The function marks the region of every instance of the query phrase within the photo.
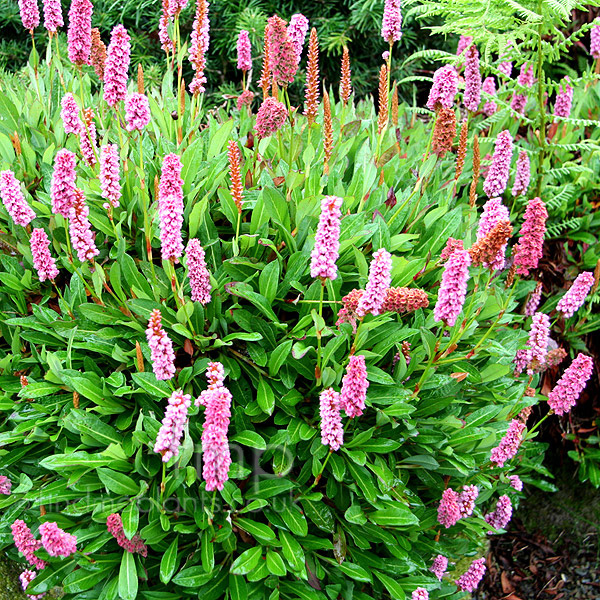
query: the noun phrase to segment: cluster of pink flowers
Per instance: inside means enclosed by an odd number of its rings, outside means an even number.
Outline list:
[[[181,389],[173,392],[168,401],[168,405],[154,446],[154,452],[161,454],[163,462],[167,463],[172,458],[176,458],[179,454],[179,449],[191,402],[191,396],[182,392]]]
[[[517,274],[528,275],[530,269],[536,268],[543,253],[543,245],[546,228],[545,224],[548,217],[547,209],[543,201],[538,197],[529,201],[524,217],[524,222],[520,232],[520,240],[516,246],[514,258],[514,263],[517,267]]]
[[[45,231],[40,228],[35,228],[32,233],[30,240],[30,245],[34,267],[38,273],[39,280],[42,282],[46,280],[53,280],[58,276],[59,272],[55,261],[50,252],[50,241]]]
[[[502,204],[502,200],[498,197],[489,199],[484,205],[482,215],[479,221],[478,228],[476,236],[478,240],[485,238],[492,230],[497,223],[501,221],[506,221],[510,220],[508,208]],[[503,269],[505,265],[505,253],[507,244],[505,243],[500,249],[494,260],[491,264],[484,262],[484,266],[494,269],[499,270]]]
[[[174,376],[176,371],[174,363],[175,359],[172,342],[162,327],[161,321],[162,317],[159,309],[155,309],[151,313],[146,331],[146,336],[151,352],[151,359],[153,367],[153,371],[157,379],[162,380],[166,380],[170,379]]]
[[[5,495],[10,495],[12,486],[12,481],[6,476],[2,475],[1,477],[0,475],[0,494]]]
[[[455,68],[450,65],[446,65],[436,70],[433,77],[432,85],[426,105],[431,110],[435,110],[438,103],[445,108],[452,108],[456,94],[458,90],[458,76]]]
[[[529,157],[526,151],[522,150],[518,156],[516,164],[516,171],[514,184],[512,190],[512,195],[515,197],[522,195],[526,195],[529,186],[531,173],[530,172],[530,162]]]
[[[492,450],[490,460],[495,463],[499,467],[503,467],[505,462],[513,458],[516,454],[519,448],[523,438],[523,433],[526,426],[520,419],[513,419],[510,423],[507,432],[500,442],[498,446]]]
[[[496,507],[494,511],[485,515],[484,517],[487,523],[496,530],[504,529],[510,521],[512,517],[512,504],[510,498],[506,495],[502,495],[497,502]],[[489,533],[492,534],[491,530]]]
[[[458,496],[458,502],[461,518],[465,518],[471,516],[475,508],[475,503],[479,493],[478,487],[474,485],[465,485]]]
[[[429,570],[437,577],[437,579],[441,581],[448,568],[448,560],[445,556],[441,555],[437,555],[434,560]]]
[[[594,365],[592,358],[586,355],[579,353],[548,395],[548,403],[550,408],[559,416],[569,412],[576,404],[579,397],[586,385],[593,372]]]
[[[125,102],[126,124],[127,131],[132,131],[136,130],[141,131],[150,123],[150,110],[148,98],[144,93],[132,93],[127,96]]]
[[[49,32],[55,33],[57,29],[64,26],[64,22],[62,12],[60,0],[44,0],[44,25]]]
[[[461,591],[467,591],[472,592],[477,588],[483,577],[486,570],[485,561],[484,557],[473,561],[466,572],[456,580],[456,584]]]
[[[213,392],[217,389],[224,386],[224,377],[225,377],[223,365],[219,362],[209,362],[207,367],[206,376],[208,383],[208,388],[201,392],[200,396],[195,401],[195,406],[206,406],[209,399]]]
[[[525,307],[524,312],[525,316],[533,316],[537,310],[541,301],[541,297],[543,286],[541,281],[538,281],[535,288],[530,297]]]
[[[532,374],[545,364],[548,351],[548,346],[550,330],[550,320],[548,316],[537,311],[533,316],[526,356],[528,370],[528,374]]]
[[[76,155],[66,149],[61,149],[56,153],[54,164],[54,169],[51,182],[51,209],[54,214],[59,214],[65,218],[69,218],[69,212],[74,200],[76,185]]]
[[[237,54],[238,58],[237,63],[237,68],[245,72],[249,71],[252,67],[251,46],[249,36],[249,32],[245,30],[241,30],[238,36],[237,43]]]
[[[469,274],[468,268],[471,263],[470,255],[467,250],[463,250],[457,249],[449,258],[446,263],[438,294],[438,299],[434,309],[434,317],[436,321],[442,321],[450,327],[454,325],[461,311],[465,301]]]
[[[557,305],[557,310],[563,313],[565,318],[569,318],[583,305],[588,294],[594,283],[594,274],[591,272],[583,272],[578,275],[571,287],[560,300]]]
[[[463,103],[466,109],[473,113],[477,111],[481,100],[482,79],[479,66],[479,54],[475,45],[471,44],[466,51],[465,64],[465,72],[464,76],[465,82],[465,89],[463,97]]]
[[[286,22],[277,15],[274,15],[268,19],[268,28],[267,39],[269,46],[269,67],[275,82],[281,85],[286,85],[293,82],[296,73],[298,68],[298,62],[299,58],[294,43],[289,37]]]
[[[40,15],[37,0],[18,0],[21,19],[24,27],[31,31],[40,25]]]
[[[107,517],[107,529],[116,539],[119,546],[123,548],[128,552],[133,553],[137,553],[146,558],[148,552],[147,547],[140,536],[136,533],[131,540],[127,538],[124,531],[121,516],[118,514],[112,514]]]
[[[381,33],[383,39],[390,44],[401,40],[402,34],[402,25],[401,0],[385,0],[384,10]]]
[[[331,451],[337,451],[343,444],[343,429],[340,408],[340,394],[331,388],[327,388],[321,392],[320,397],[321,438],[322,444],[330,447]]]
[[[69,232],[73,247],[77,252],[78,259],[82,262],[93,259],[99,252],[95,244],[95,234],[92,232],[90,223],[88,219],[89,212],[89,208],[86,203],[84,194],[80,189],[76,188],[74,192],[73,202],[69,210]]]
[[[429,594],[427,590],[424,588],[420,587],[418,588],[417,588],[413,591],[411,596],[411,600],[429,600]]]
[[[509,478],[510,486],[517,491],[522,491],[523,489],[523,483],[519,476],[517,475],[510,475]]]
[[[36,572],[31,570],[27,569],[19,575],[19,578],[23,591],[26,591],[30,583],[34,580],[36,576]],[[28,600],[40,600],[47,594],[43,593],[38,595],[27,594]]]
[[[591,56],[595,59],[600,59],[600,19],[598,18],[593,22],[595,23],[591,30],[590,35],[590,52]]]
[[[159,40],[161,43],[161,47],[166,53],[170,50],[174,50],[174,41],[170,38],[168,30],[169,25],[173,23],[173,18],[170,13],[170,7],[175,4],[174,0],[162,0],[162,10],[159,22],[158,30]]]
[[[199,302],[204,305],[208,304],[211,299],[211,290],[210,275],[207,268],[205,260],[205,252],[201,245],[199,240],[194,238],[189,241],[186,250],[186,259],[191,290],[191,295],[192,301]]]
[[[473,36],[461,35],[458,42],[457,47],[456,55],[459,56],[473,43]]]
[[[369,384],[367,377],[367,372],[364,355],[351,355],[349,361],[345,375],[342,381],[342,387],[340,397],[340,408],[350,417],[356,417],[362,415],[365,405],[366,395]]]
[[[570,81],[567,75],[563,80],[559,87],[559,89],[555,103],[554,110],[554,116],[557,117],[567,118],[570,116],[573,99],[574,91],[573,87],[570,85]]]
[[[445,263],[455,250],[464,250],[464,244],[463,240],[449,237],[445,246],[442,251],[440,255],[440,263]]]
[[[239,111],[245,106],[250,106],[254,97],[254,93],[249,90],[244,90],[240,96],[238,96],[236,104],[237,110]]]
[[[84,119],[80,124],[79,136],[81,152],[88,165],[93,166],[96,164],[97,130],[95,125],[93,109],[89,108],[84,110]]]
[[[29,527],[21,520],[15,520],[11,527],[12,534],[14,543],[18,551],[21,552],[29,564],[40,570],[44,569],[47,563],[33,554],[42,547],[42,542],[35,539]]]
[[[69,12],[68,41],[68,51],[69,59],[76,65],[88,64],[91,50],[92,43],[91,24],[93,8],[91,0],[72,0]]]
[[[370,264],[368,279],[365,290],[360,299],[357,307],[356,312],[359,317],[363,317],[367,314],[379,315],[385,300],[387,290],[389,289],[391,281],[392,258],[390,253],[382,247],[374,253]]]
[[[204,72],[206,65],[206,54],[208,51],[210,39],[209,33],[210,27],[210,23],[208,15],[209,3],[205,0],[197,0],[195,19],[192,27],[191,42],[189,52],[189,58],[195,72],[194,78],[190,85],[190,92],[195,95],[204,92],[207,79]]]
[[[115,208],[119,206],[119,200],[121,196],[120,173],[120,160],[117,146],[114,144],[108,144],[101,147],[100,158],[100,172],[99,177],[102,197],[108,202],[103,205],[107,209],[110,207]]]
[[[107,56],[105,64],[104,79],[104,99],[109,106],[113,107],[120,101],[125,99],[127,94],[128,71],[130,62],[130,37],[127,31],[123,25],[117,25],[112,31],[111,36],[111,40],[107,50]]]
[[[69,557],[77,551],[77,536],[70,534],[59,528],[56,522],[44,522],[39,527],[39,531],[41,538],[41,543],[50,556],[55,557]]]
[[[339,255],[339,245],[341,210],[340,209],[343,202],[342,198],[334,196],[325,196],[321,202],[321,212],[319,222],[315,236],[315,243],[311,255],[311,277],[334,280],[337,276],[337,267],[336,262]]]
[[[7,211],[15,223],[19,225],[26,226],[36,217],[35,213],[27,203],[20,187],[20,183],[16,178],[12,170],[0,171],[0,197]]]
[[[272,97],[268,97],[262,103],[257,113],[255,127],[258,137],[263,138],[267,137],[277,132],[284,124],[288,116],[288,112],[284,104]]]
[[[79,117],[79,108],[72,93],[69,92],[64,95],[61,101],[61,117],[63,122],[63,126],[66,133],[79,134],[81,127],[81,121]]]
[[[505,190],[509,179],[510,167],[513,151],[513,139],[511,134],[507,129],[498,134],[495,145],[495,148],[491,164],[483,186],[484,191],[489,198],[501,196]]]
[[[490,76],[485,78],[482,85],[482,92],[489,95],[491,97],[486,99],[483,109],[484,114],[489,117],[496,113],[498,109],[497,104],[492,98],[496,96],[496,91],[497,93],[494,77]]]
[[[293,15],[290,20],[287,30],[287,36],[293,47],[296,55],[296,59],[299,64],[309,26],[309,20],[303,15],[298,13]]]
[[[532,87],[534,80],[533,67],[526,63],[522,65],[517,81],[518,85],[527,88]],[[527,95],[514,91],[511,103],[511,108],[517,112],[523,114],[527,101]]]
[[[458,522],[461,517],[461,508],[459,502],[459,494],[451,488],[447,488],[443,493],[438,508],[438,522],[445,527],[449,528]]]
[[[160,220],[160,236],[163,260],[172,260],[175,264],[184,251],[181,230],[183,222],[183,181],[181,177],[182,164],[180,158],[174,153],[164,156],[159,186],[158,203],[158,209]]]

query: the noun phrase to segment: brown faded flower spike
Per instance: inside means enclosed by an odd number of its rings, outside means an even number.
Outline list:
[[[231,186],[231,193],[239,213],[242,213],[243,201],[243,191],[240,167],[240,158],[238,146],[235,141],[229,141],[228,146],[228,157],[230,170]]]
[[[468,251],[471,258],[471,262],[474,267],[483,263],[493,263],[499,253],[506,244],[512,233],[512,226],[508,220],[501,220],[494,225],[487,235],[479,239]]]
[[[265,27],[264,39],[263,62],[260,80],[259,81],[259,85],[262,89],[263,93],[263,99],[267,98],[269,94],[269,89],[271,86],[270,57],[268,37],[269,36],[268,31],[268,23]]]
[[[393,126],[397,128],[398,126],[398,116],[399,102],[396,82],[394,82],[392,90],[391,99],[391,117]]]
[[[144,74],[142,65],[138,63],[137,78],[137,83],[138,93],[140,94],[144,94]]]
[[[451,149],[456,132],[456,116],[454,110],[450,108],[441,107],[438,112],[435,123],[433,134],[432,147],[432,151],[440,157],[443,157],[447,151]]]
[[[476,192],[480,171],[480,154],[478,137],[479,136],[475,135],[473,145],[473,176],[470,188],[469,199],[470,207],[474,207],[476,199]]]
[[[319,50],[317,33],[315,28],[311,28],[308,53],[304,113],[307,118],[309,126],[314,122],[317,114],[319,91]]]
[[[323,122],[324,142],[324,173],[329,175],[329,161],[331,157],[333,146],[333,133],[330,100],[327,92],[323,92],[323,96],[324,118]]]
[[[380,68],[378,97],[379,99],[378,126],[378,135],[381,135],[388,123],[388,105],[387,82],[387,67],[385,64]]]
[[[459,143],[456,162],[455,181],[459,178],[462,173],[464,166],[466,156],[467,148],[468,122],[465,117],[462,124],[459,137]]]
[[[90,64],[93,66],[94,70],[100,81],[104,81],[104,71],[107,54],[106,45],[101,41],[100,32],[98,28],[93,28],[91,31],[91,39],[92,43],[90,55]]]
[[[345,47],[343,51],[341,70],[340,95],[344,107],[347,103],[352,93],[351,78],[351,72],[349,54],[348,48]]]

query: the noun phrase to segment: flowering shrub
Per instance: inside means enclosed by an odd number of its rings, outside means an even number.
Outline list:
[[[161,20],[166,59],[165,83],[160,90],[145,90],[142,71],[130,82],[128,32],[118,24],[107,49],[102,88],[92,78],[88,0],[71,4],[69,63],[48,50],[48,61],[31,70],[32,86],[0,95],[6,113],[0,124],[2,224],[0,399],[0,545],[26,567],[21,580],[29,595],[41,595],[58,583],[70,598],[170,599],[174,598],[459,598],[477,587],[487,567],[480,553],[488,535],[507,527],[524,482],[548,488],[530,407],[545,403],[557,415],[571,410],[592,374],[592,360],[583,352],[572,362],[547,399],[540,391],[541,374],[551,366],[549,310],[527,296],[544,250],[547,213],[544,200],[527,192],[524,160],[516,166],[517,124],[499,121],[482,150],[495,152],[486,176],[481,175],[479,137],[469,137],[469,120],[461,123],[457,156],[453,151],[458,103],[467,99],[472,121],[479,123],[481,73],[478,54],[466,43],[470,87],[462,93],[454,66],[437,71],[428,103],[432,121],[444,118],[443,143],[435,139],[438,125],[415,120],[386,77],[402,29],[399,2],[387,1],[382,36],[389,49],[380,76],[378,115],[371,102],[353,103],[349,54],[343,59],[340,101],[330,89],[316,111],[290,106],[286,85],[296,77],[309,27],[303,19],[270,18],[258,102],[204,111],[205,54],[209,49],[209,4],[198,0],[190,57],[195,73],[192,82],[181,80],[182,41],[176,33],[181,5],[165,3]],[[566,320],[581,310],[599,277],[582,274],[557,309]],[[501,203],[515,170],[528,204],[524,216]],[[318,36],[312,29],[309,104],[318,103]],[[249,92],[247,43],[241,36],[242,95]],[[468,144],[474,153],[465,170]]]

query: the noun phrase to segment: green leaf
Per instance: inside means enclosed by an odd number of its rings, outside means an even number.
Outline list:
[[[213,535],[211,530],[207,529],[202,532],[201,555],[202,564],[206,572],[212,572],[214,568],[214,544],[212,540]]]
[[[378,492],[373,483],[371,475],[367,469],[357,464],[352,460],[348,460],[347,465],[351,475],[352,479],[364,493],[366,499],[370,502],[375,502],[378,496]]]
[[[367,571],[362,567],[356,564],[346,561],[341,564],[336,564],[337,568],[350,577],[358,581],[370,583],[371,581],[371,577]]]
[[[273,412],[275,404],[275,397],[272,389],[269,383],[262,377],[259,381],[256,398],[259,406],[264,413],[271,415]]]
[[[203,585],[212,580],[214,576],[213,573],[207,573],[202,566],[196,566],[184,569],[177,574],[172,580],[172,583],[184,587],[190,587],[195,588]]]
[[[165,584],[169,583],[177,567],[178,561],[177,562],[178,552],[178,535],[170,545],[161,558],[159,574],[161,582]]]
[[[154,397],[160,398],[164,398],[171,395],[171,390],[166,382],[157,380],[156,376],[152,373],[140,372],[142,373],[133,373],[132,377],[135,383],[143,390]]]
[[[123,600],[135,600],[138,592],[138,578],[133,554],[125,550],[123,553],[119,574],[119,583],[118,587],[119,597]]]
[[[368,515],[369,520],[377,525],[386,526],[394,526],[403,527],[413,525],[418,525],[419,521],[415,515],[405,506],[398,503],[397,505],[378,510]]]
[[[251,535],[259,541],[265,541],[267,542],[275,539],[275,534],[271,528],[268,525],[245,518],[239,518],[235,520],[237,526]]]
[[[304,567],[305,559],[304,552],[298,541],[289,533],[284,530],[279,530],[279,536],[282,546],[282,553],[292,568],[296,571],[300,570]]]
[[[89,590],[99,583],[106,580],[107,576],[107,572],[111,567],[96,571],[87,571],[83,569],[78,569],[67,575],[62,584],[65,593],[71,594],[75,594]]]
[[[231,566],[230,572],[235,575],[245,575],[254,569],[259,563],[262,553],[262,546],[257,546],[247,550],[237,557]]]
[[[253,497],[267,499],[290,490],[297,486],[295,483],[288,479],[272,478],[274,479],[265,479],[256,483],[254,487],[247,493],[247,497]]]
[[[266,450],[267,445],[264,439],[257,433],[249,430],[245,430],[231,438],[231,442],[236,442],[249,447],[255,448],[261,450]]]
[[[406,596],[405,592],[400,584],[390,577],[384,574],[377,571],[374,571],[375,574],[385,586],[393,600],[405,600]]]
[[[130,477],[122,473],[119,473],[107,468],[101,467],[96,469],[96,471],[100,480],[108,490],[120,495],[136,496],[140,490],[139,485]]]
[[[273,350],[269,359],[269,374],[273,376],[277,375],[282,365],[286,360],[290,353],[293,342],[293,340],[287,340],[282,343]]]
[[[266,559],[267,567],[270,573],[277,576],[282,577],[286,575],[287,570],[283,561],[280,555],[272,550],[267,551]]]
[[[300,510],[295,504],[286,504],[279,514],[279,515],[293,534],[304,537],[308,534],[308,524],[305,517]]]
[[[273,303],[275,299],[280,275],[280,266],[278,260],[274,260],[269,262],[262,271],[259,277],[259,286],[260,294],[266,298],[268,302]]]
[[[72,571],[76,564],[76,563],[73,559],[62,564],[52,565],[48,566],[40,572],[37,573],[36,578],[30,585],[28,589],[28,593],[33,594],[41,594],[50,590],[53,586],[62,582],[70,571]]]
[[[229,592],[231,600],[247,600],[248,596],[248,591],[246,582],[244,576],[234,575],[230,573],[229,576]]]
[[[127,538],[131,540],[137,531],[139,522],[139,510],[138,503],[134,501],[129,504],[122,513],[122,520],[124,532]]]

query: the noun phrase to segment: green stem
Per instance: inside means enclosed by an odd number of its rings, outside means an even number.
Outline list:
[[[316,332],[317,338],[317,357],[316,380],[317,386],[321,384],[322,377],[321,366],[322,341],[321,338],[322,332],[320,328],[322,320],[323,303],[324,295],[325,281],[323,278],[320,293],[319,307],[318,311],[319,319]]]
[[[538,100],[540,115],[539,139],[540,145],[540,157],[538,169],[539,174],[537,184],[537,197],[541,196],[541,191],[543,179],[543,167],[547,151],[546,136],[546,112],[544,106],[544,101],[545,83],[543,67],[542,34],[542,22],[538,27],[538,62],[537,66],[538,86]],[[543,9],[542,0],[538,1],[538,9],[541,16]]]
[[[166,463],[162,461],[162,476],[160,490],[160,497],[161,511],[164,510],[164,495],[166,484]]]

